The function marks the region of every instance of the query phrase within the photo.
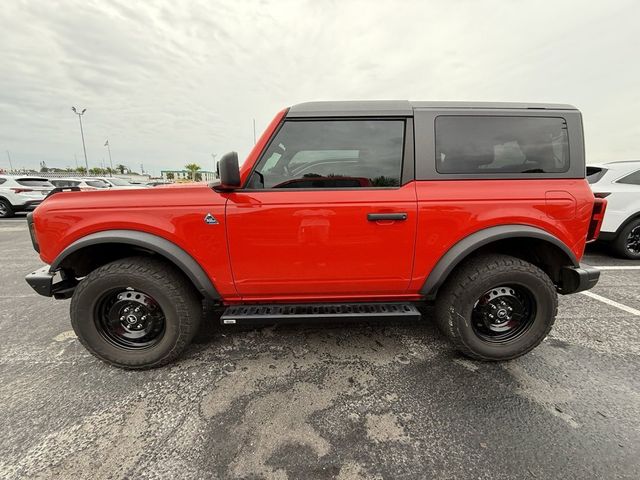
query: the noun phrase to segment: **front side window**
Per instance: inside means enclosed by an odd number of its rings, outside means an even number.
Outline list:
[[[569,148],[566,122],[563,118],[534,117],[459,116],[441,116],[436,119],[435,131],[436,143],[436,168],[439,173],[456,174],[487,174],[514,173],[518,174],[539,173],[560,173],[567,172],[569,168]]]
[[[640,185],[640,170],[637,171],[626,176],[617,181],[617,183],[636,185]]]
[[[315,120],[311,121],[286,121],[261,158],[248,183],[248,189],[278,189],[367,188],[398,187],[401,180],[405,120]]]

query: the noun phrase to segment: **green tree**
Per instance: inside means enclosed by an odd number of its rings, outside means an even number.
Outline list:
[[[129,168],[124,165],[120,164],[116,166],[116,170],[119,171],[120,174],[124,174],[126,170],[127,172]]]
[[[190,163],[190,164],[185,165],[185,169],[189,171],[191,174],[192,180],[196,181],[196,172],[202,169],[201,168],[200,166],[194,163]]]
[[[85,167],[84,167],[81,166],[76,169],[78,173],[82,174],[80,175],[84,175],[88,172],[87,171]]]
[[[90,169],[89,172],[94,175],[102,175],[104,174],[104,170],[102,168],[96,167],[94,167]]]
[[[175,176],[173,172],[167,172],[166,174],[166,178],[169,180],[174,180]]]

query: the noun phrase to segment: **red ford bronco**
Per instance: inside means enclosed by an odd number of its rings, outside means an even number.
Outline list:
[[[220,182],[112,192],[58,192],[46,199],[27,219],[33,244],[47,266],[26,276],[27,282],[41,295],[71,299],[70,316],[75,333],[90,352],[108,363],[125,368],[157,367],[175,359],[192,339],[202,319],[203,301],[214,302],[225,310],[219,319],[223,325],[245,322],[386,317],[416,318],[421,304],[435,302],[435,323],[462,353],[479,360],[506,360],[525,354],[538,345],[553,327],[557,309],[557,293],[568,294],[591,288],[598,281],[599,271],[579,264],[586,242],[597,238],[606,203],[594,197],[586,180],[581,112],[569,105],[384,101],[304,103],[281,111],[274,119],[240,168],[236,153],[226,154],[219,163]]]

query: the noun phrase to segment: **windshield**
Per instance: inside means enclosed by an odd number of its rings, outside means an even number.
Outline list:
[[[107,180],[114,185],[119,186],[130,186],[133,185],[129,182],[121,179],[115,178],[111,178]]]
[[[88,180],[84,182],[89,186],[97,188],[107,188],[108,186],[109,185],[105,182],[101,180]]]

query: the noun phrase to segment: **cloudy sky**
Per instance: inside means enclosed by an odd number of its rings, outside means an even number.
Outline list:
[[[253,118],[260,132],[280,108],[303,101],[333,99],[385,99],[561,102],[577,105],[584,114],[588,163],[640,157],[640,1],[437,1],[265,1],[97,1],[3,0],[0,19],[0,168],[8,168],[7,149],[15,167],[37,167],[41,160],[54,167],[75,166],[74,154],[83,161],[78,121],[69,107],[73,105],[87,109],[84,120],[89,165],[96,166],[108,158],[104,142],[109,138],[114,161],[139,170],[140,163],[155,175],[162,168],[180,168],[191,161],[212,170],[211,154],[237,150],[243,158],[253,145]]]

